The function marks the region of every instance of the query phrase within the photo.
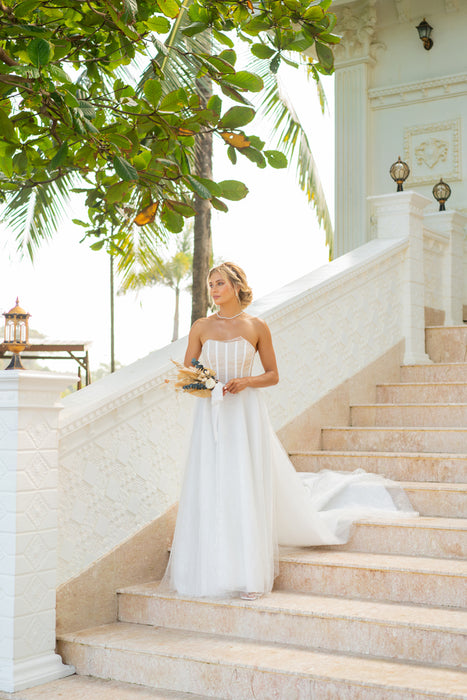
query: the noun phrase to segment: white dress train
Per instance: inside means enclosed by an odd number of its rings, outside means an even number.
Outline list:
[[[192,597],[237,595],[242,592],[270,592],[278,570],[278,545],[305,546],[344,544],[349,538],[352,523],[365,517],[417,516],[402,488],[392,481],[360,469],[350,473],[326,470],[316,473],[297,473],[273,430],[260,389],[248,388],[237,394],[226,394],[222,400],[195,398],[196,403],[193,430],[185,472],[172,548],[162,587]],[[200,362],[213,369],[221,382],[251,374],[256,349],[243,336],[228,341],[208,340],[204,343]]]

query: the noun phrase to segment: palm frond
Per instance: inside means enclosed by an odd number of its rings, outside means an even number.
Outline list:
[[[30,189],[23,189],[8,196],[7,202],[2,214],[2,221],[16,233],[17,251],[23,255],[27,253],[31,260],[44,240],[52,238],[61,222],[68,213],[69,193],[77,179],[72,173],[50,183],[42,184]]]
[[[272,136],[276,145],[288,158],[291,165],[295,165],[299,186],[305,193],[308,200],[314,208],[319,223],[324,229],[330,257],[332,260],[334,232],[322,183],[307,134],[293,105],[278,77],[267,68],[264,61],[255,61],[251,69],[262,77],[265,87],[265,92],[261,94],[259,108],[262,115],[272,122]]]

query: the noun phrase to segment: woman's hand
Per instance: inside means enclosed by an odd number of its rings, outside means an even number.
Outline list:
[[[250,384],[250,377],[245,377],[241,378],[237,378],[230,380],[224,385],[223,390],[224,396],[228,392],[234,394],[236,394],[248,387]]]

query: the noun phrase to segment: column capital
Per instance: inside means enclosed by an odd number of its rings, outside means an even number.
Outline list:
[[[374,52],[376,48],[385,48],[380,44],[376,44],[372,41],[376,24],[376,0],[353,0],[332,8],[337,16],[337,30],[342,36],[342,42],[334,47],[335,60],[337,69],[353,63],[368,62],[374,62]]]

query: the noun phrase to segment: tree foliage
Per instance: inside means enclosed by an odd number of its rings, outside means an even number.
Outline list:
[[[111,249],[124,253],[124,247],[134,223],[158,231],[157,224],[174,233],[182,231],[185,218],[194,216],[193,194],[225,210],[225,200],[238,200],[247,194],[246,186],[234,180],[216,182],[196,176],[192,157],[195,134],[211,132],[222,138],[232,160],[238,155],[284,168],[285,160],[280,152],[264,150],[260,139],[243,131],[255,116],[247,95],[263,90],[263,79],[253,72],[237,69],[231,36],[233,32],[250,45],[251,52],[276,67],[284,51],[300,52],[315,46],[318,59],[312,64],[315,71],[329,74],[333,69],[331,45],[339,40],[332,32],[336,17],[328,11],[332,0],[311,3],[307,0],[241,0],[221,2],[216,0],[70,0],[25,0],[0,6],[0,191],[7,204],[4,216],[15,228],[21,243],[31,254],[44,236],[52,234],[61,211],[54,208],[56,193],[82,192],[89,220],[78,221],[95,240],[93,247],[100,248],[111,238]],[[177,52],[196,69],[197,78],[207,78],[218,87],[206,106],[202,105],[195,85],[165,91],[164,58],[170,50]],[[209,30],[220,48],[214,52],[165,45],[161,38],[169,33],[187,6],[190,21],[183,31],[186,38]],[[139,64],[152,67],[151,75],[137,91]],[[49,205],[50,214],[44,217],[44,202]]]

